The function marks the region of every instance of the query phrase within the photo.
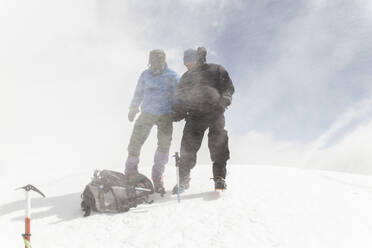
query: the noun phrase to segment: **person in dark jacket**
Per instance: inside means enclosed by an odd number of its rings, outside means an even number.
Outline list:
[[[166,56],[163,50],[152,50],[149,55],[149,68],[142,73],[138,81],[132,101],[129,108],[128,119],[132,122],[139,111],[141,105],[141,112],[134,125],[128,148],[128,156],[125,165],[125,174],[129,176],[135,176],[138,172],[138,167],[141,148],[148,137],[153,126],[157,125],[157,130],[158,146],[154,158],[154,164],[152,170],[152,177],[155,192],[163,194],[165,192],[163,184],[163,174],[169,158],[169,150],[171,143],[173,128],[171,116],[172,104],[175,101],[176,89],[179,78],[178,74],[174,71],[168,68],[166,62]]]
[[[206,63],[206,48],[199,47],[197,50],[189,49],[184,52],[184,64],[189,70],[182,75],[177,88],[177,96],[178,102],[174,107],[172,114],[173,121],[186,120],[181,145],[179,165],[180,177],[180,188],[181,192],[189,187],[191,169],[195,166],[197,159],[197,153],[200,148],[205,131],[208,129],[208,145],[210,152],[210,156],[213,163],[213,177],[215,184],[215,189],[226,189],[226,164],[230,156],[227,131],[225,129],[225,120],[224,113],[227,107],[231,104],[234,87],[228,73],[221,65]],[[174,187],[173,193],[177,193],[177,186]]]

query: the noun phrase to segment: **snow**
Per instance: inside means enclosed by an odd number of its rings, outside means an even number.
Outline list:
[[[11,0],[0,3],[0,31],[5,34],[0,41],[0,206],[0,247],[23,247],[21,235],[24,231],[24,193],[14,189],[32,183],[46,194],[46,198],[33,194],[32,234],[31,243],[35,248],[52,247],[259,247],[329,248],[372,247],[372,181],[370,176],[282,167],[284,165],[372,174],[370,149],[372,137],[372,90],[370,82],[371,1],[288,1],[280,5],[278,1],[192,1],[177,3],[166,0],[154,2],[139,1],[97,0],[40,1]],[[226,115],[232,157],[227,179],[228,190],[219,195],[213,191],[210,165],[200,165],[210,160],[206,140],[198,154],[198,164],[192,173],[191,188],[183,194],[181,204],[169,193],[164,199],[154,195],[154,204],[141,206],[121,214],[95,214],[85,219],[80,209],[80,195],[96,167],[122,171],[133,123],[127,121],[127,111],[138,76],[146,67],[149,50],[162,47],[167,53],[168,66],[181,74],[185,71],[181,56],[186,48],[200,46],[208,47],[208,61],[220,63],[227,68],[237,89],[233,104]],[[156,132],[152,132],[142,150],[141,171],[150,176],[152,159],[156,146]],[[184,122],[175,124],[171,151],[179,150]],[[176,181],[174,165],[169,163],[166,173],[166,187],[170,191]],[[254,166],[250,164],[272,164],[280,167]]]
[[[32,235],[31,240],[33,247],[195,247],[355,247],[371,247],[372,243],[372,182],[371,177],[341,173],[280,167],[237,165],[230,165],[227,179],[228,190],[220,194],[215,192],[210,178],[211,170],[210,165],[198,165],[192,172],[191,188],[183,194],[179,205],[175,196],[168,194],[163,198],[155,195],[153,204],[140,205],[126,213],[114,214],[94,214],[84,219],[80,210],[80,195],[84,186],[88,183],[93,172],[87,169],[58,171],[52,170],[42,172],[36,171],[29,182],[40,188],[47,195],[45,199],[33,193],[32,205],[33,209],[31,228]],[[8,177],[1,177],[2,199],[0,203],[0,242],[2,247],[23,247],[21,235],[24,230],[24,192],[13,190],[18,186],[23,186],[27,179],[9,173]],[[166,173],[166,188],[170,191],[176,180],[175,168],[169,163]],[[142,172],[149,175],[151,167],[142,167]]]

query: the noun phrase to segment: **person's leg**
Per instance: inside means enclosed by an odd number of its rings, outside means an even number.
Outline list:
[[[168,115],[164,115],[159,117],[156,123],[157,125],[157,135],[158,141],[157,146],[158,144],[158,150],[162,152],[169,153],[169,149],[171,145],[172,136],[173,130],[173,123],[171,117]]]
[[[149,134],[156,120],[155,116],[147,113],[141,113],[141,114],[135,123],[130,140],[128,147],[128,156],[127,160],[125,164],[125,174],[130,174],[137,173],[138,169],[139,157],[141,149]]]
[[[225,127],[225,119],[222,113],[216,120],[212,122],[209,128],[208,139],[208,145],[210,152],[211,159],[213,163],[213,177],[216,178],[220,177],[225,179],[226,175],[226,162],[230,157],[230,153],[228,145],[228,137],[227,132],[224,127]]]
[[[207,129],[207,125],[203,119],[187,119],[183,132],[183,135],[181,143],[180,158],[179,166],[180,172],[180,178],[189,178],[190,173],[191,169],[195,166],[197,159],[197,153],[200,148],[204,134],[205,130]]]
[[[168,116],[160,116],[157,122],[157,130],[158,146],[154,156],[154,164],[152,170],[152,179],[155,187],[155,191],[164,190],[163,185],[163,174],[165,169],[165,165],[168,163],[169,157],[169,149],[171,144],[173,128],[173,124],[171,118]]]
[[[182,192],[189,188],[190,177],[190,173],[191,169],[195,166],[197,158],[197,153],[200,148],[204,134],[205,130],[206,130],[207,126],[206,122],[202,119],[192,119],[188,118],[183,131],[183,135],[181,143],[181,147],[179,165],[180,192]],[[178,191],[178,185],[175,185],[172,191],[173,194],[176,194]]]

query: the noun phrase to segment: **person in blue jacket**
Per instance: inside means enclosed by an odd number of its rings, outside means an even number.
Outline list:
[[[125,174],[130,176],[138,174],[138,167],[141,148],[148,137],[153,126],[157,125],[157,149],[154,156],[154,163],[152,169],[152,178],[154,185],[154,191],[158,193],[164,194],[165,190],[163,184],[163,174],[169,158],[169,149],[171,144],[173,128],[172,117],[171,119],[172,104],[175,100],[177,85],[179,78],[178,74],[167,66],[166,61],[166,53],[162,50],[159,49],[150,51],[149,58],[149,68],[143,72],[139,78],[129,109],[128,118],[131,123],[134,120],[141,107],[141,112],[139,116],[136,120],[134,126],[128,147],[128,156],[125,165]]]

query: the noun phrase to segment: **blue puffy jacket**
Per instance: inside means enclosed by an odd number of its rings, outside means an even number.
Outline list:
[[[171,113],[172,106],[172,102],[176,101],[175,96],[176,96],[177,86],[179,79],[179,75],[174,71],[170,69],[166,66],[166,67],[163,73],[156,75],[149,69],[145,70],[141,75],[138,81],[133,98],[131,104],[129,108],[138,109],[141,104],[141,111],[156,115],[165,115]]]

